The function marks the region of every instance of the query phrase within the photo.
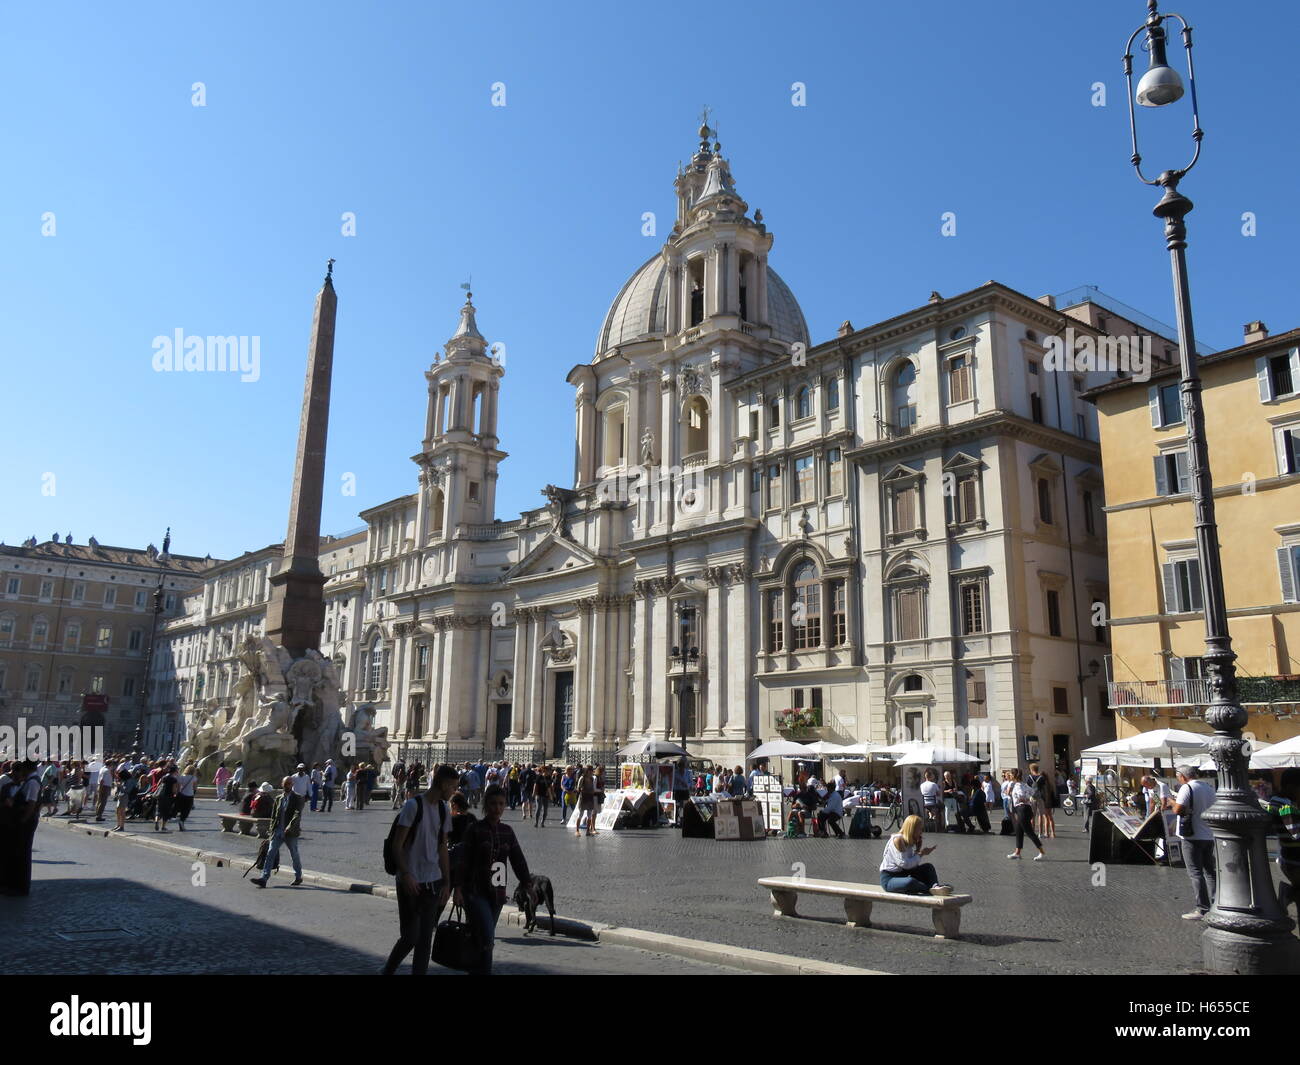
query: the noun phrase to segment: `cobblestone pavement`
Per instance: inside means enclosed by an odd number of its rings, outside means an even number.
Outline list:
[[[0,936],[5,944],[6,972],[89,974],[376,974],[398,934],[396,904],[381,897],[313,886],[288,887],[290,877],[278,873],[265,891],[241,879],[242,868],[198,866],[207,882],[197,887],[189,858],[44,826],[37,833],[32,895],[24,899],[0,899]],[[625,947],[586,943],[561,937],[527,936],[502,924],[497,941],[493,971],[502,974],[662,974],[667,971],[700,974],[746,975],[735,969]],[[429,974],[454,975],[431,965]]]
[[[935,941],[928,913],[877,906],[872,929],[846,929],[840,904],[834,899],[801,898],[799,909],[811,919],[773,919],[766,891],[755,884],[760,875],[789,875],[797,862],[807,877],[875,882],[883,841],[818,839],[729,842],[684,838],[672,830],[620,831],[579,838],[554,823],[541,830],[507,811],[533,870],[553,879],[559,912],[566,916],[889,972],[936,974],[1003,971],[1042,974],[1193,972],[1199,969],[1201,925],[1178,917],[1193,907],[1191,884],[1183,867],[1108,865],[1101,886],[1087,860],[1087,840],[1078,818],[1058,817],[1058,839],[1046,841],[1049,860],[1035,863],[1027,842],[1024,861],[1007,861],[1014,840],[999,836],[943,835],[927,839],[939,847],[931,858],[943,880],[976,897],[963,911],[961,940]],[[385,801],[364,810],[305,815],[302,854],[307,869],[383,883],[382,844],[394,813]],[[165,837],[175,842],[252,857],[258,841],[220,832],[215,800],[199,800],[188,832]],[[152,836],[151,825],[128,830]]]

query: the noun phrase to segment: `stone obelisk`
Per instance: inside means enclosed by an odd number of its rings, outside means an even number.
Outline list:
[[[316,300],[309,350],[293,481],[288,526],[280,568],[270,579],[272,590],[267,609],[266,637],[286,649],[296,660],[309,649],[318,650],[325,617],[323,586],[326,580],[319,567],[319,547],[337,301],[332,281],[333,258],[329,260],[326,277]]]

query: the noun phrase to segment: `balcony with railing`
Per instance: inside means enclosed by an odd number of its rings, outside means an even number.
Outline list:
[[[1210,701],[1209,683],[1204,677],[1178,680],[1134,681],[1115,681],[1108,684],[1110,707],[1121,711],[1128,707],[1206,707]],[[1238,698],[1242,705],[1250,706],[1300,703],[1300,677],[1292,676],[1270,677],[1237,677]]]
[[[878,426],[880,439],[899,439],[913,435],[918,429],[916,423],[897,424],[880,420]]]
[[[455,538],[463,540],[480,541],[488,541],[507,538],[515,532],[521,523],[517,520],[507,522],[497,521],[490,523],[462,523],[457,526]]]
[[[828,727],[823,709],[819,707],[791,708],[775,711],[774,724],[776,731],[786,738],[791,740],[810,739],[826,739],[831,731]]]

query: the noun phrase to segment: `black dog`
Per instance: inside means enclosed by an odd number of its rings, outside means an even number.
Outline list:
[[[526,914],[525,932],[535,930],[537,919],[537,910],[544,901],[551,920],[551,936],[556,935],[555,924],[555,910],[552,884],[548,877],[537,875],[531,875],[517,886],[513,899],[518,908]]]

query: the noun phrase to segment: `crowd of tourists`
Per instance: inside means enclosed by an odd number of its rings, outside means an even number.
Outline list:
[[[557,819],[567,827],[571,820],[576,834],[597,835],[595,822],[607,795],[605,766],[587,765],[564,766],[498,760],[491,762],[466,762],[449,766],[457,772],[456,789],[468,808],[478,808],[485,801],[486,791],[494,785],[503,790],[506,812],[520,811],[522,821],[531,820],[536,827],[544,827],[549,819]],[[393,806],[420,793],[427,771],[418,761],[408,764],[400,759],[391,769],[394,782]]]
[[[173,821],[182,832],[193,808],[198,778],[194,763],[180,764],[171,756],[152,759],[132,754],[113,753],[93,760],[34,760],[0,763],[0,772],[12,779],[20,772],[28,789],[35,795],[40,816],[105,821],[110,806],[116,813],[117,831],[121,831],[128,820],[152,821],[156,831],[169,832],[167,825]]]

